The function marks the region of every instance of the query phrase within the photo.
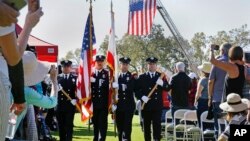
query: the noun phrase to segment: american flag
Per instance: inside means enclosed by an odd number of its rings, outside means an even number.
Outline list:
[[[155,16],[156,8],[156,0],[130,0],[129,3],[129,11],[128,30],[128,34],[131,35],[146,35],[150,34],[152,28],[153,22]]]
[[[96,38],[95,38],[93,22],[92,20],[90,21],[91,14],[89,14],[85,28],[85,30],[83,38],[80,62],[79,69],[78,79],[77,86],[77,97],[81,100],[86,99],[83,101],[79,103],[82,103],[81,107],[82,113],[82,121],[87,121],[91,116],[92,118],[92,103],[90,99],[91,96],[90,91],[90,81],[92,61],[92,45],[96,43]],[[90,43],[90,39],[92,39],[92,44]],[[91,33],[92,36],[90,38],[90,31]],[[90,27],[90,22],[91,23],[91,29]],[[91,32],[90,29],[93,31]]]

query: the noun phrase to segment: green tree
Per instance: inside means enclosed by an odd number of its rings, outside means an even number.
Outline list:
[[[183,55],[179,50],[175,41],[174,38],[170,37],[165,38],[164,34],[164,30],[161,25],[153,25],[152,32],[150,35],[146,36],[131,36],[126,34],[119,40],[117,40],[117,49],[118,55],[119,57],[124,56],[130,57],[132,61],[131,62],[131,71],[145,71],[146,69],[146,64],[145,60],[147,57],[154,56],[158,58],[159,58],[159,64],[164,67],[172,71],[173,71],[173,65],[178,61],[183,61],[185,60]],[[106,52],[106,51],[108,47],[108,36],[106,36],[101,46],[102,51]]]
[[[205,33],[201,32],[197,33],[196,32],[194,36],[191,40],[191,47],[193,47],[194,51],[194,57],[197,62],[198,60],[198,64],[201,64],[202,62],[203,59],[204,61],[204,51],[206,48],[207,41],[207,37],[206,37]]]
[[[211,44],[215,44],[220,45],[226,42],[230,43],[234,45],[240,46],[243,48],[250,44],[250,32],[247,28],[247,25],[245,24],[238,28],[233,29],[227,32],[228,31],[218,31],[216,35],[210,36],[206,36],[204,32],[196,33],[194,36],[191,40],[191,44],[193,48],[195,53],[194,57],[199,61],[199,63],[208,59],[208,54],[205,54],[206,48],[206,46],[208,46]]]
[[[77,66],[80,62],[80,60],[81,48],[78,48],[73,51],[71,51],[67,52],[66,56],[60,59],[61,60],[70,60],[74,62],[74,64],[75,62]]]

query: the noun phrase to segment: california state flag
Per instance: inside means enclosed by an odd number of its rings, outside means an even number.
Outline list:
[[[109,43],[107,53],[107,65],[109,66],[110,70],[110,81],[112,85],[113,80],[114,81],[118,82],[117,77],[118,79],[117,75],[118,76],[117,70],[118,72],[117,65],[118,67],[117,56],[116,48],[115,37],[115,30],[114,17],[114,13],[112,9],[112,5],[111,8],[111,26],[109,39]],[[109,108],[111,107],[113,92],[112,87],[110,84],[109,104]]]

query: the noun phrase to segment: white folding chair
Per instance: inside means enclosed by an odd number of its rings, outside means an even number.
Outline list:
[[[209,135],[208,139],[209,138],[210,140],[210,135],[214,141],[215,140],[214,137],[215,131],[214,130],[210,130],[206,129],[205,130],[204,123],[209,123],[213,124],[214,123],[214,119],[209,120],[207,119],[208,111],[204,111],[201,115],[200,117],[201,123],[202,138],[203,141],[207,138],[203,135]]]
[[[198,127],[197,126],[198,121],[197,116],[196,110],[190,110],[186,112],[185,111],[184,118],[182,119],[184,122],[184,130],[185,140],[192,141],[200,141],[201,139],[201,129]],[[188,124],[188,122],[192,122],[192,124]]]
[[[173,140],[174,138],[173,134],[174,126],[172,123],[172,119],[173,121],[172,117],[171,110],[168,110],[165,115],[165,135],[166,141]],[[171,122],[167,122],[170,120],[171,120]]]
[[[178,140],[182,140],[184,141],[185,139],[184,127],[183,124],[177,124],[177,120],[180,120],[184,118],[184,114],[188,111],[190,110],[187,109],[180,109],[176,111],[175,110],[174,116],[174,120],[173,118],[174,122],[174,139],[175,141]],[[178,137],[177,135],[178,133]]]
[[[218,134],[219,136],[224,130],[227,125],[227,121],[222,117],[218,119],[218,125],[219,129]],[[225,128],[222,128],[223,127]]]

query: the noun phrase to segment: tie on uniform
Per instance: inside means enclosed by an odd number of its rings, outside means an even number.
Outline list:
[[[155,77],[154,76],[153,72],[152,74],[151,72],[151,78]]]
[[[98,71],[96,71],[96,76],[98,76],[100,72]]]
[[[68,74],[64,74],[64,79],[68,79]]]

